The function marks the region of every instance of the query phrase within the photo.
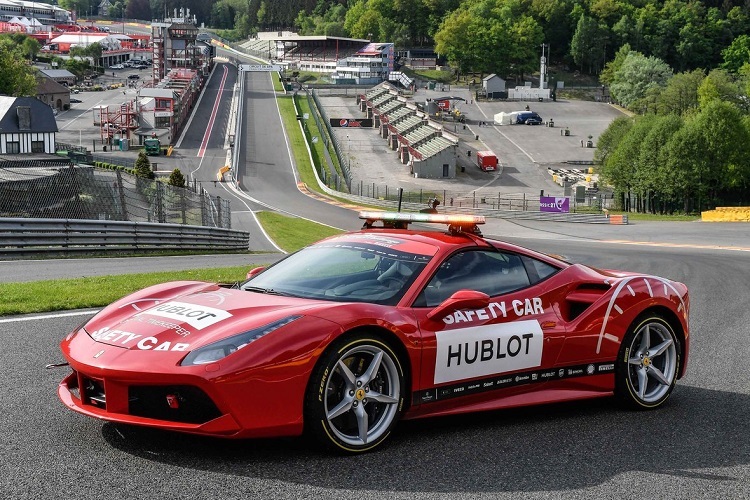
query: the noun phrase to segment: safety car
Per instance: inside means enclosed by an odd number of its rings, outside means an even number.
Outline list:
[[[368,451],[384,442],[400,420],[610,396],[633,408],[650,409],[662,406],[686,370],[689,351],[689,292],[684,284],[658,276],[589,267],[481,235],[482,216],[391,212],[362,212],[363,229],[323,239],[267,267],[250,270],[245,281],[229,284],[182,281],[155,285],[120,299],[68,334],[61,342],[62,354],[72,370],[57,387],[60,399],[71,410],[103,420],[197,434],[233,438],[292,436],[308,433],[335,450],[353,453]]]

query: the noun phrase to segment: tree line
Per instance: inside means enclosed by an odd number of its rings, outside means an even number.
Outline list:
[[[595,155],[602,182],[613,186],[621,209],[628,211],[659,213],[693,213],[719,206],[743,205],[749,202],[750,171],[750,64],[746,63],[735,73],[723,68],[717,68],[708,72],[698,69],[673,74],[664,62],[632,50],[626,44],[607,68],[613,97],[635,113],[615,120],[599,138]]]

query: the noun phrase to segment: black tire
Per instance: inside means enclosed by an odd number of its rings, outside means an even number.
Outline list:
[[[641,316],[633,322],[621,345],[616,366],[615,393],[626,406],[637,409],[653,409],[659,407],[667,400],[673,389],[680,369],[681,357],[681,348],[679,339],[670,323],[659,314],[651,313]]]
[[[384,442],[402,415],[404,407],[405,377],[399,358],[390,346],[376,335],[360,334],[335,342],[326,350],[313,372],[305,398],[305,423],[307,432],[325,446],[347,453],[358,453],[371,450]]]

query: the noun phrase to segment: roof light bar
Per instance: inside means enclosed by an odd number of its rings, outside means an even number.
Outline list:
[[[393,212],[367,211],[363,211],[359,213],[359,218],[369,221],[397,222],[410,223],[440,223],[458,226],[484,224],[486,220],[484,216],[453,214],[437,214],[415,213]]]

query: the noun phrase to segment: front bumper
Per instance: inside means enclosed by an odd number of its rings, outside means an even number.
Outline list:
[[[242,429],[238,422],[228,413],[222,413],[204,391],[192,385],[173,384],[167,385],[154,385],[128,384],[109,379],[90,377],[75,370],[59,384],[58,395],[62,402],[73,411],[102,420],[205,435],[230,436],[238,434]]]

